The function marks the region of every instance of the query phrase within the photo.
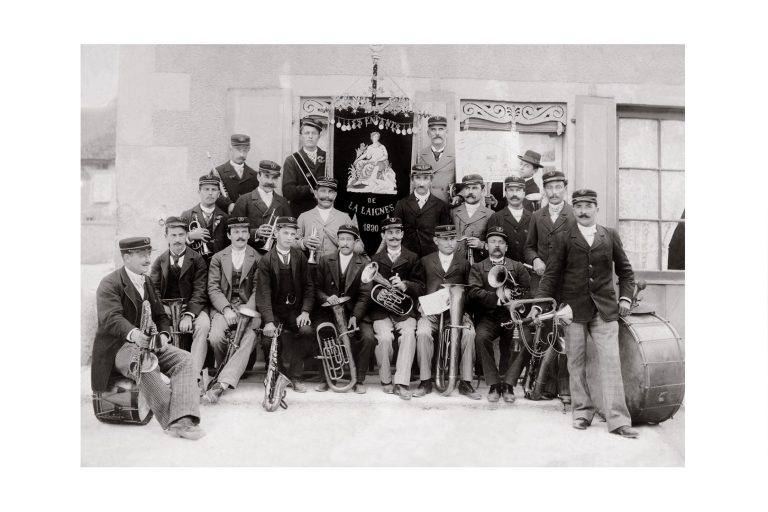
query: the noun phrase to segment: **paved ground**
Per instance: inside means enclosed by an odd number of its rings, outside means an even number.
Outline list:
[[[658,426],[640,426],[640,439],[631,440],[608,434],[604,423],[595,422],[586,432],[572,429],[570,414],[562,414],[559,401],[533,402],[520,398],[512,405],[473,401],[457,395],[447,398],[434,394],[407,402],[381,391],[373,376],[368,377],[368,393],[364,395],[314,392],[314,383],[307,394],[287,393],[288,409],[267,414],[260,406],[263,395],[263,374],[250,374],[237,390],[227,392],[219,405],[201,407],[202,424],[208,435],[197,442],[173,438],[164,434],[155,419],[145,427],[104,425],[94,418],[90,397],[89,367],[83,367],[81,411],[82,425],[82,465],[88,466],[549,466],[684,466],[684,408],[674,418]]]

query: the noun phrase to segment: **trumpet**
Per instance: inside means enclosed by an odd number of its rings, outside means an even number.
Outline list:
[[[316,249],[312,249],[314,250],[310,250],[308,261],[309,264],[315,264],[317,263],[316,258]],[[317,227],[313,225],[313,231],[312,229],[311,237],[316,237],[317,235]]]
[[[321,306],[331,308],[334,316],[334,322],[323,322],[317,326],[317,339],[320,351],[318,358],[322,363],[327,384],[334,392],[346,392],[356,384],[356,369],[352,353],[349,335],[360,329],[348,330],[344,304],[349,301],[351,297],[341,297],[338,304],[332,305],[326,302]],[[335,383],[344,377],[345,371],[345,365],[350,373],[350,380],[345,386],[340,386]]]
[[[287,405],[284,399],[286,394],[285,390],[290,381],[286,376],[279,371],[278,364],[278,339],[282,331],[282,324],[279,323],[272,337],[267,371],[264,382],[265,390],[262,406],[267,412],[274,412],[279,406],[287,410]]]
[[[171,344],[178,348],[181,348],[180,341],[181,332],[179,328],[182,312],[184,299],[180,298],[173,299],[163,299],[162,302],[170,308],[171,326]]]
[[[225,198],[229,198],[228,194],[222,180],[219,180],[219,187],[221,196]],[[209,161],[210,167],[211,165],[211,170],[209,174],[211,177],[214,175],[214,171],[216,171],[215,166],[214,166],[210,152],[206,152],[206,155]]]
[[[503,265],[494,265],[490,270],[488,274],[488,282],[491,287],[496,288],[497,295],[501,300],[502,304],[507,304],[511,301],[517,301],[523,294],[524,290],[521,286],[517,284],[509,269]]]
[[[234,333],[228,328],[225,332],[224,338],[227,343],[227,352],[224,358],[220,363],[218,367],[215,375],[206,389],[210,390],[217,381],[223,368],[224,368],[239,347],[247,327],[256,315],[255,311],[241,305],[237,310],[237,323]]]
[[[276,229],[277,218],[275,215],[275,211],[273,210],[267,223],[270,225],[270,233],[268,237],[264,241],[263,250],[270,251],[275,239],[275,235]]]
[[[384,308],[398,316],[403,316],[409,314],[413,308],[413,302],[412,298],[403,292],[397,289],[386,279],[378,273],[378,263],[372,262],[362,270],[361,279],[361,283],[369,283],[374,281],[378,284],[371,289],[371,299]]]
[[[208,247],[206,241],[201,239],[193,242],[190,245],[191,248],[196,251],[203,255],[209,255],[211,252]],[[193,213],[194,219],[189,224],[188,231],[192,231],[198,229],[202,227],[199,221],[198,217],[196,213]]]
[[[444,325],[445,311],[440,315],[438,356],[436,361],[435,386],[442,396],[449,396],[455,388],[458,377],[459,350],[461,330],[469,328],[462,324],[466,284],[443,284],[442,286],[448,289],[450,300],[450,308],[449,325]],[[449,376],[446,383],[446,371]]]

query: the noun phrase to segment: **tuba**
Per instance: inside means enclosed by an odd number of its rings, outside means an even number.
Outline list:
[[[371,289],[371,299],[376,303],[396,315],[401,316],[409,314],[413,308],[413,302],[412,298],[403,292],[397,289],[386,279],[378,273],[378,263],[372,262],[362,270],[361,279],[361,283],[369,283],[374,281],[378,284]]]
[[[503,265],[494,265],[490,270],[488,274],[488,282],[491,287],[496,289],[497,296],[501,299],[501,304],[507,304],[511,301],[516,302],[521,302],[517,299],[522,296],[524,291],[522,287],[517,284],[509,269]]]
[[[287,410],[287,405],[284,399],[286,394],[286,388],[290,381],[286,376],[279,371],[277,357],[278,359],[278,347],[279,337],[282,331],[282,324],[279,323],[272,338],[267,371],[264,382],[265,390],[262,406],[267,412],[274,412],[279,406]]]
[[[449,325],[444,325],[445,311],[440,316],[438,356],[436,361],[435,380],[435,386],[442,396],[449,396],[456,386],[458,377],[459,352],[461,335],[461,329],[467,329],[463,324],[463,318],[465,294],[465,284],[443,284],[442,286],[448,289],[450,299],[449,320]],[[448,375],[446,383],[446,371]]]
[[[153,352],[158,349],[162,348],[162,340],[158,334],[156,325],[152,317],[151,304],[147,299],[142,302],[142,311],[139,329],[145,335],[150,337],[149,348],[142,348],[133,356],[129,366],[129,371],[134,377],[137,385],[140,383],[142,374],[151,372],[158,367],[158,358]]]
[[[190,247],[194,250],[198,252],[203,255],[208,255],[212,252],[209,249],[206,241],[201,239],[202,240],[197,240],[190,243]],[[189,223],[188,230],[190,232],[194,230],[202,227],[200,223],[196,213],[194,213],[194,219]]]
[[[351,331],[347,329],[348,324],[344,309],[344,304],[351,299],[347,297],[341,297],[338,304],[332,305],[327,302],[321,305],[325,307],[331,307],[334,318],[334,323],[324,322],[317,326],[317,339],[320,351],[318,358],[322,363],[327,384],[334,392],[346,392],[356,384],[356,369],[352,353],[349,335],[358,329]],[[350,380],[345,386],[339,386],[335,382],[343,378],[345,373],[345,365],[350,374]]]
[[[252,320],[256,315],[256,311],[241,305],[237,310],[237,322],[235,332],[228,328],[225,332],[224,339],[227,344],[227,352],[224,359],[220,362],[215,375],[206,389],[210,390],[217,381],[223,368],[224,368],[234,354],[238,349],[248,326]]]

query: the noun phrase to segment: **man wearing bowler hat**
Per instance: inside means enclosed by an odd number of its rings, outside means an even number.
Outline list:
[[[239,197],[231,215],[249,218],[251,229],[251,236],[248,244],[261,251],[267,240],[274,235],[270,219],[274,222],[278,217],[291,215],[291,208],[288,200],[276,193],[275,189],[281,174],[281,167],[276,163],[269,160],[261,160],[259,164],[259,184],[256,189]]]
[[[447,147],[447,137],[448,125],[447,118],[443,116],[433,116],[428,119],[427,126],[427,133],[430,139],[430,145],[422,149],[418,155],[416,163],[423,163],[429,165],[434,171],[435,175],[431,185],[431,192],[438,198],[447,203],[450,201],[449,185],[455,181],[455,157],[453,151]]]
[[[199,394],[190,354],[169,344],[170,321],[146,274],[150,268],[151,243],[149,237],[131,237],[119,241],[119,246],[124,265],[103,278],[96,291],[98,326],[92,350],[91,384],[94,391],[99,392],[107,391],[111,377],[117,373],[138,382],[139,389],[161,426],[170,435],[194,440],[206,435],[199,425]],[[149,303],[152,317],[163,346],[155,352],[159,365],[150,372],[135,374],[131,371],[131,362],[138,358],[141,351],[149,348],[151,339],[140,328],[144,303]],[[170,388],[163,380],[161,372],[170,378]]]
[[[510,176],[504,179],[504,188],[507,204],[505,208],[492,214],[488,222],[488,227],[494,226],[503,228],[508,238],[508,247],[506,256],[521,263],[525,262],[524,250],[530,226],[531,212],[523,207],[525,192],[525,180],[518,176]]]
[[[562,301],[573,309],[573,321],[566,329],[565,341],[573,402],[573,428],[585,430],[591,423],[598,405],[602,405],[609,431],[622,437],[635,438],[639,435],[632,427],[624,392],[618,344],[618,317],[629,315],[634,283],[634,274],[617,231],[596,224],[596,215],[598,211],[596,191],[581,188],[573,193],[572,200],[577,224],[557,236],[549,256],[546,270],[535,295],[536,298],[552,297],[559,287]],[[594,345],[599,364],[603,404],[594,404],[586,384],[587,344],[589,338]],[[619,280],[619,299],[617,300],[613,282],[614,271]],[[543,309],[535,305],[528,316],[535,319]]]
[[[245,371],[256,340],[255,330],[261,325],[261,316],[258,312],[248,325],[238,347],[225,364],[223,363],[229,348],[228,341],[225,337],[225,331],[229,330],[234,334],[238,321],[238,311],[241,306],[251,310],[255,310],[257,282],[256,273],[261,255],[254,249],[248,245],[250,223],[248,218],[231,216],[227,222],[231,245],[215,254],[210,264],[208,278],[208,292],[212,306],[211,311],[211,327],[209,339],[218,366],[222,365],[217,380],[206,393],[204,398],[208,403],[215,404],[227,389],[234,389]]]
[[[216,201],[217,206],[226,213],[231,214],[235,203],[240,196],[254,190],[259,184],[257,173],[245,163],[250,147],[250,136],[242,134],[233,134],[230,139],[230,157],[229,161],[216,167],[223,187],[226,192],[226,197],[222,194]]]
[[[416,254],[419,258],[436,251],[437,247],[433,241],[435,226],[451,223],[449,208],[446,202],[440,199],[433,194],[430,187],[434,177],[434,170],[428,164],[417,164],[412,167],[411,178],[413,185],[413,193],[397,201],[392,216],[401,219],[403,232],[402,245]],[[383,244],[378,249],[382,249]]]
[[[523,204],[524,208],[532,212],[538,210],[541,206],[542,195],[540,190],[533,177],[537,170],[543,168],[541,164],[541,155],[533,150],[527,150],[524,155],[517,155],[520,161],[519,168],[520,175],[525,181],[525,198]]]
[[[199,203],[181,214],[181,218],[186,219],[188,223],[197,222],[197,227],[187,234],[187,244],[191,247],[195,247],[208,265],[213,255],[223,249],[230,243],[227,237],[227,213],[217,206],[216,202],[220,195],[220,178],[212,172],[200,177],[198,191],[200,198]]]
[[[316,180],[325,175],[326,152],[317,146],[323,128],[322,123],[308,116],[300,121],[300,150],[286,157],[283,167],[284,171],[283,185],[282,189],[285,196],[290,202],[293,213],[300,217],[302,213],[311,209],[315,206],[315,192],[308,182],[306,176],[312,176]]]
[[[465,240],[457,245],[456,254],[473,264],[486,258],[484,238],[488,221],[495,212],[485,204],[484,197],[485,184],[481,175],[477,174],[468,174],[462,178],[464,201],[461,205],[451,210],[451,216],[459,237]]]

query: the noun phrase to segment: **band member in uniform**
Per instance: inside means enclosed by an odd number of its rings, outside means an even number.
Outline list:
[[[165,222],[165,231],[169,249],[156,258],[151,267],[150,279],[156,296],[162,299],[184,299],[178,330],[182,333],[192,333],[192,342],[191,349],[193,374],[199,377],[207,352],[208,336],[211,324],[207,309],[208,296],[207,287],[208,267],[202,256],[185,245],[188,226],[187,219],[170,216]],[[165,312],[170,316],[170,306],[164,305]]]
[[[524,251],[530,226],[531,212],[523,207],[525,183],[523,177],[510,176],[504,179],[505,195],[508,205],[501,210],[494,213],[488,221],[488,227],[495,226],[503,228],[508,238],[508,247],[506,256],[521,263],[526,261]]]
[[[139,389],[161,426],[168,434],[189,439],[198,439],[206,434],[199,426],[199,396],[190,353],[167,344],[169,340],[170,321],[154,291],[146,274],[150,268],[151,243],[149,237],[137,237],[119,240],[119,246],[124,266],[114,271],[102,279],[96,292],[98,324],[92,351],[91,383],[94,391],[107,391],[110,377],[116,371],[128,378],[136,380],[137,376],[130,371],[131,362],[138,356],[141,350],[149,347],[150,338],[140,330],[143,301],[150,301],[152,318],[165,345],[155,353],[159,364],[153,371],[140,374]],[[162,379],[161,372],[170,377],[170,388]]]
[[[232,214],[241,217],[248,217],[251,228],[251,236],[249,243],[252,247],[261,250],[272,232],[272,227],[269,223],[271,217],[273,221],[281,216],[291,216],[291,209],[289,203],[285,198],[274,192],[281,174],[281,168],[277,163],[267,160],[262,160],[259,164],[259,186],[254,190],[241,196],[238,200]]]
[[[433,116],[428,119],[427,133],[430,139],[430,146],[423,148],[418,155],[416,163],[424,163],[430,166],[435,172],[435,176],[430,186],[432,194],[444,202],[450,203],[449,185],[455,182],[455,157],[452,150],[447,147],[447,118],[442,116]]]
[[[317,179],[318,188],[315,194],[317,206],[299,215],[298,220],[298,247],[307,252],[315,251],[315,258],[325,254],[337,253],[339,246],[337,236],[338,229],[342,226],[353,224],[349,215],[334,208],[334,203],[337,193],[337,179],[323,176]]]
[[[486,257],[484,237],[488,221],[494,213],[492,209],[486,206],[483,193],[485,186],[482,176],[478,174],[470,174],[463,177],[462,182],[464,186],[464,203],[450,211],[453,223],[456,227],[459,237],[466,237],[465,241],[458,243],[456,247],[456,254],[472,263],[481,261]],[[468,251],[472,252],[471,258]]]
[[[537,170],[544,167],[540,164],[541,159],[541,155],[535,151],[527,150],[524,155],[517,155],[520,160],[519,170],[520,174],[525,181],[525,198],[523,203],[523,207],[531,212],[533,212],[541,208],[542,195],[540,190],[533,177]]]
[[[416,330],[417,324],[415,307],[408,315],[398,315],[375,303],[371,305],[370,315],[377,343],[375,353],[379,370],[380,382],[385,393],[394,393],[404,400],[411,399],[411,394],[409,387],[411,370],[416,348]],[[372,261],[378,264],[378,273],[390,282],[394,288],[410,296],[414,302],[422,293],[423,287],[410,277],[418,261],[417,255],[402,246],[403,234],[403,224],[400,218],[388,217],[381,222],[381,234],[386,247],[373,256]],[[399,333],[399,348],[394,379],[394,389],[392,384],[391,363],[395,330]]]
[[[565,202],[567,191],[567,180],[562,172],[556,171],[549,171],[542,176],[546,196],[549,203],[532,214],[524,252],[526,262],[532,265],[534,272],[531,276],[531,291],[534,295],[538,288],[540,277],[544,274],[550,249],[557,235],[570,230],[576,223],[572,206]],[[550,366],[552,374],[550,378],[557,379],[557,392],[564,404],[569,404],[571,400],[569,386],[568,367],[565,354],[558,354],[557,363]],[[548,336],[551,331],[551,323],[547,323],[542,326],[542,336]],[[560,287],[556,286],[551,296],[560,303]]]
[[[452,225],[436,226],[435,242],[439,250],[420,259],[415,269],[413,279],[421,284],[426,295],[441,290],[443,284],[467,284],[470,268],[469,262],[457,253],[457,234],[456,227]],[[438,331],[440,320],[439,315],[422,315],[417,322],[417,351],[421,383],[412,396],[419,397],[432,392],[432,361],[435,344],[435,335],[440,336]],[[477,401],[481,398],[471,385],[474,365],[475,347],[475,335],[474,326],[469,315],[465,310],[462,323],[468,328],[461,330],[460,363],[460,381],[458,385],[459,393]],[[451,320],[447,311],[444,322],[446,326]]]
[[[326,152],[317,146],[323,126],[317,121],[311,118],[301,119],[300,128],[301,149],[287,157],[284,163],[284,176],[282,189],[285,196],[290,202],[292,211],[298,216],[311,209],[315,206],[315,192],[308,182],[305,173],[309,173],[317,179],[325,175]]]
[[[412,167],[411,177],[414,188],[411,194],[397,201],[392,217],[403,219],[403,234],[402,245],[420,258],[437,250],[434,240],[434,226],[451,223],[448,204],[431,193],[430,186],[435,172],[429,165],[417,164]],[[384,244],[378,248],[381,250]]]
[[[217,365],[221,365],[226,356],[229,347],[225,334],[226,329],[235,332],[238,320],[238,306],[243,306],[255,310],[256,272],[261,256],[257,251],[248,245],[250,223],[247,218],[233,216],[228,219],[228,228],[231,245],[214,255],[209,268],[208,281],[208,292],[212,306],[211,317],[210,343],[213,349]],[[227,389],[236,387],[247,367],[250,354],[254,348],[256,337],[255,329],[261,325],[261,316],[258,312],[247,327],[239,346],[221,370],[216,383],[205,394],[205,401],[215,404]]]
[[[337,304],[342,296],[351,298],[344,305],[349,329],[359,328],[359,333],[350,336],[354,354],[357,382],[354,387],[355,392],[361,394],[367,392],[364,383],[366,375],[376,343],[371,322],[366,318],[370,303],[371,283],[361,283],[362,270],[370,261],[365,255],[353,252],[354,245],[360,238],[358,228],[348,224],[339,227],[337,231],[339,251],[326,253],[319,259],[317,270],[316,294],[318,306],[324,303]],[[333,316],[329,308],[315,308],[318,313],[317,324],[327,321],[333,322]],[[315,390],[326,391],[330,388],[324,380]]]
[[[276,227],[276,243],[269,252],[265,254],[259,265],[258,274],[259,292],[257,296],[257,304],[264,323],[263,335],[268,339],[273,336],[278,324],[282,324],[282,352],[279,357],[283,372],[291,381],[295,392],[306,393],[306,387],[301,381],[304,365],[304,358],[312,353],[316,344],[310,318],[315,303],[315,287],[312,274],[309,270],[307,258],[296,245],[297,226],[295,217],[278,217]]]
[[[502,395],[505,402],[511,403],[515,401],[514,386],[522,371],[523,359],[527,353],[524,349],[519,351],[513,349],[501,350],[503,345],[512,345],[513,330],[501,327],[501,323],[510,320],[510,313],[497,294],[497,289],[491,287],[488,281],[488,273],[494,265],[505,265],[517,285],[525,291],[521,298],[527,297],[530,282],[528,273],[521,263],[510,259],[504,256],[507,250],[507,235],[501,227],[489,227],[486,237],[490,257],[474,265],[470,271],[468,297],[476,306],[476,349],[481,358],[485,382],[490,386],[487,398],[489,402],[497,402]],[[508,361],[501,364],[507,368],[502,376],[495,362],[493,350],[493,340],[500,336],[500,353],[507,355]],[[521,334],[525,338],[527,345],[531,345],[530,334],[525,328]]]
[[[624,391],[618,345],[618,317],[629,315],[635,275],[616,231],[596,224],[597,194],[594,190],[583,189],[574,192],[572,198],[577,224],[558,236],[550,253],[546,270],[536,293],[536,298],[552,296],[559,286],[562,291],[562,301],[570,305],[573,311],[573,321],[566,329],[565,341],[570,377],[570,387],[573,393],[573,428],[584,430],[591,424],[596,409],[586,385],[587,341],[589,335],[594,344],[599,363],[603,403],[608,430],[623,437],[635,438],[639,434],[632,428]],[[614,270],[619,279],[619,300],[617,301],[613,281]],[[534,305],[529,316],[536,318],[542,309]]]
[[[235,204],[240,196],[254,190],[259,184],[257,173],[245,163],[247,155],[250,149],[250,136],[241,134],[232,134],[230,145],[230,160],[216,167],[223,187],[226,191],[228,197],[220,196],[216,202],[217,206],[227,214],[231,214]]]
[[[201,249],[199,252],[208,266],[213,255],[226,247],[230,243],[227,234],[227,213],[217,206],[216,202],[220,194],[220,178],[212,172],[199,178],[199,187],[200,203],[182,213],[181,217],[189,222],[198,222],[198,227],[187,234],[187,242],[190,246],[201,241],[205,244],[207,251]]]

